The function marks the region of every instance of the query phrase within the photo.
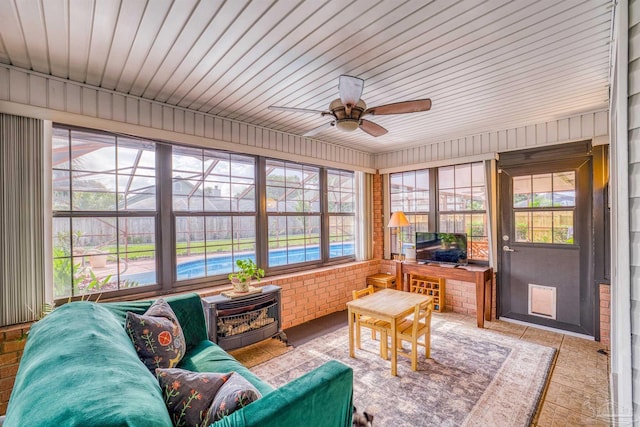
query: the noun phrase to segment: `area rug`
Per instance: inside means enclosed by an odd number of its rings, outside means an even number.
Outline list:
[[[293,347],[289,346],[284,342],[278,339],[271,338],[234,350],[228,351],[231,355],[246,367],[250,368],[293,350]]]
[[[399,357],[397,378],[390,375],[390,362],[379,357],[379,342],[372,340],[368,330],[362,330],[362,350],[356,349],[356,358],[350,358],[348,354],[348,328],[344,327],[300,346],[288,353],[256,366],[251,370],[274,387],[279,387],[332,359],[340,360],[354,369],[354,403],[358,410],[374,414],[374,427],[456,426],[528,426],[533,419],[554,359],[555,349],[519,340],[483,329],[478,329],[458,322],[433,318],[431,359],[425,361],[424,348],[420,347],[420,359],[417,371],[412,371],[409,358]]]

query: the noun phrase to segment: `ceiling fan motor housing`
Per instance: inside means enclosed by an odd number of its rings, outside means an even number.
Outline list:
[[[359,128],[361,116],[366,109],[366,105],[364,101],[360,100],[353,106],[344,106],[339,98],[331,102],[329,108],[331,112],[336,119],[336,127],[343,131],[351,132]]]

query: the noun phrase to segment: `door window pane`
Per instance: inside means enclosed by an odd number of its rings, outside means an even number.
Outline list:
[[[515,235],[514,240],[517,242],[531,242],[531,230],[532,226],[531,221],[531,212],[515,212]]]
[[[576,191],[575,174],[574,170],[569,172],[553,173],[553,206],[571,207],[575,206]]]
[[[543,174],[539,175],[532,175],[532,207],[547,207],[552,206],[552,174]]]

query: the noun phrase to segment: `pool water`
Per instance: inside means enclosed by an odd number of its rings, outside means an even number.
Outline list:
[[[235,258],[229,254],[208,257],[207,259],[200,259],[185,262],[177,265],[177,280],[180,281],[208,276],[212,276],[231,273],[235,259],[251,259],[255,262],[255,254],[251,253],[244,254],[236,254]],[[269,266],[273,267],[290,264],[312,261],[316,261],[320,259],[320,249],[318,245],[306,247],[274,250],[269,251]],[[146,272],[144,273],[135,273],[121,276],[121,280],[125,280],[143,285],[156,284],[156,272]],[[349,256],[355,254],[354,243],[335,243],[330,245],[330,257]]]

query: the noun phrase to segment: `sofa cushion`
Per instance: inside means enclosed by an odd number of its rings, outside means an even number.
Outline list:
[[[215,396],[211,405],[209,412],[209,418],[215,422],[226,416],[246,406],[261,397],[257,389],[237,372],[233,372],[226,382],[222,386]]]
[[[163,299],[157,299],[142,316],[129,311],[126,318],[125,327],[142,362],[154,373],[156,368],[171,368],[176,366],[185,354],[186,347],[183,333],[175,314],[167,302]]]
[[[31,327],[9,403],[4,427],[33,426],[172,426],[157,380],[139,359],[120,321],[101,305],[89,302],[72,302],[59,308]]]
[[[156,372],[166,405],[174,426],[209,426],[211,418],[209,409],[216,395],[220,389],[232,375],[231,373],[224,374],[216,373],[198,373],[175,368],[157,369]]]
[[[165,299],[169,304],[175,314],[182,329],[185,339],[187,352],[188,351],[199,345],[202,341],[208,339],[204,313],[200,296],[195,293],[188,293],[188,294],[168,296]],[[125,302],[103,303],[101,304],[113,313],[116,317],[120,319],[122,325],[124,325],[127,313],[130,312],[138,314],[144,314],[148,308],[152,305],[153,301],[136,301],[132,302]]]
[[[216,344],[210,341],[202,341],[200,345],[188,352],[177,367],[191,371],[224,373],[229,372],[237,372],[250,382],[263,396],[273,391],[273,387],[264,382],[243,365]]]

